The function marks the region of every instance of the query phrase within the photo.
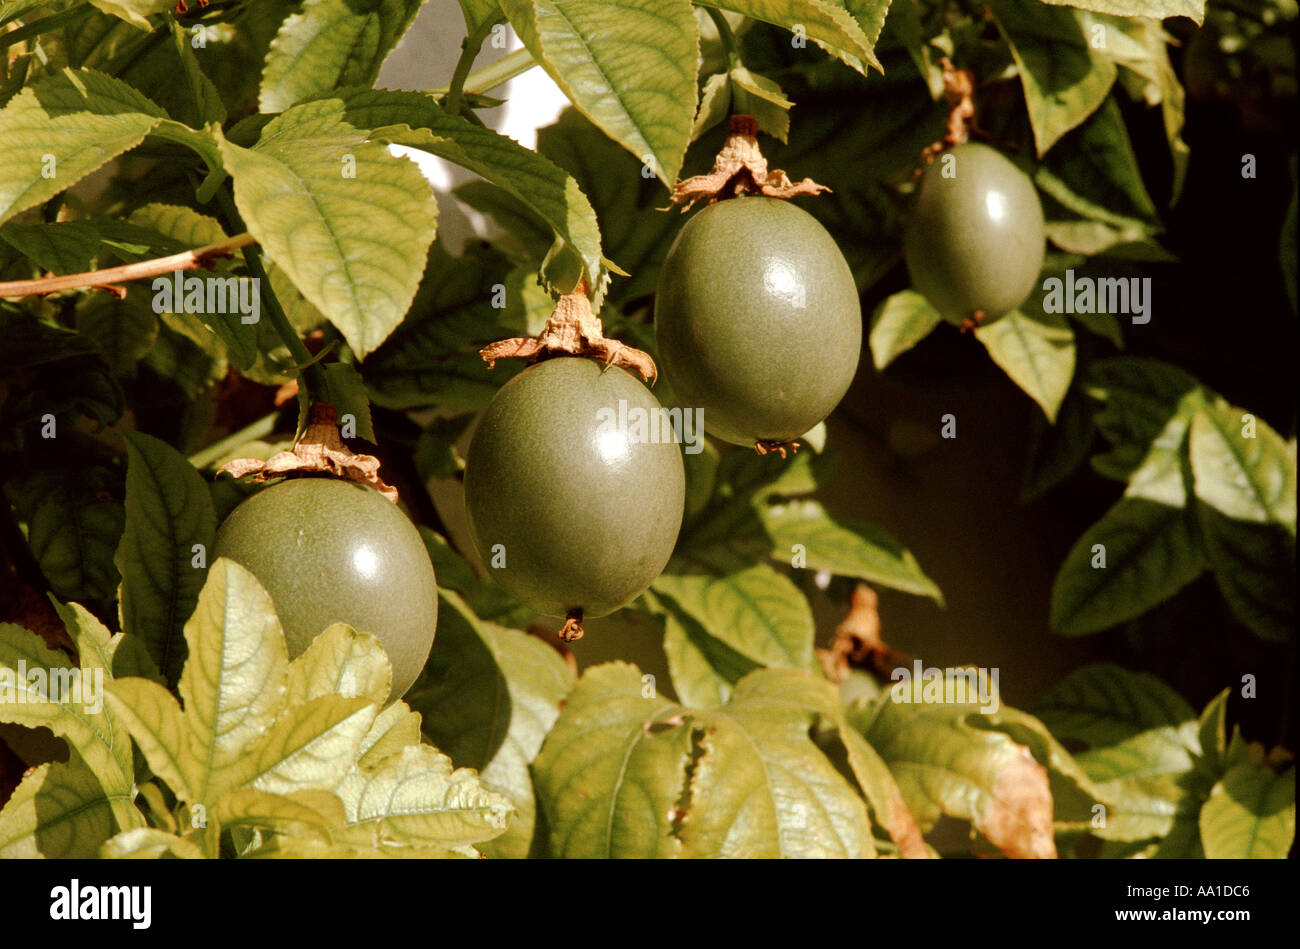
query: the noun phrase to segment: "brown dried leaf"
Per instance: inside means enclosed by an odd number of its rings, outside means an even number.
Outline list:
[[[753,116],[738,114],[731,117],[729,137],[716,158],[712,170],[706,175],[695,176],[678,182],[670,196],[671,205],[683,204],[682,213],[686,212],[698,201],[706,199],[711,204],[720,198],[749,194],[761,194],[769,197],[786,199],[799,195],[815,195],[831,190],[807,178],[795,184],[782,170],[769,170],[756,138],[758,126]]]
[[[933,856],[925,843],[920,829],[898,790],[895,786],[885,829],[898,848],[900,856],[905,859],[929,859]]]
[[[945,90],[944,97],[950,108],[943,138],[929,145],[923,150],[921,158],[924,165],[930,164],[943,151],[968,140],[975,113],[974,96],[976,85],[974,74],[971,70],[957,69],[947,57],[942,57],[940,62]]]
[[[229,473],[236,479],[249,478],[259,483],[275,477],[302,475],[326,474],[370,486],[394,503],[398,500],[397,490],[383,481],[378,472],[381,463],[375,456],[354,453],[342,442],[337,425],[337,413],[333,405],[324,402],[311,405],[308,427],[292,451],[278,453],[265,461],[253,458],[235,459],[222,466],[216,474]]]
[[[851,667],[868,668],[878,675],[887,676],[894,667],[910,658],[887,644],[882,638],[877,595],[869,585],[858,583],[852,593],[848,612],[836,628],[834,640],[829,648],[816,651],[829,680],[837,683],[842,682]]]
[[[1021,746],[1017,757],[1000,772],[992,792],[992,799],[975,823],[976,828],[1001,852],[1011,858],[1055,859],[1057,855],[1053,833],[1053,805],[1047,770],[1035,760],[1027,748]]]
[[[501,358],[546,358],[559,355],[588,356],[600,359],[606,366],[615,365],[638,373],[642,379],[652,385],[657,378],[657,368],[649,354],[604,336],[602,323],[592,312],[585,279],[573,292],[560,297],[542,333],[537,338],[514,338],[495,342],[483,348],[479,353],[490,368]]]

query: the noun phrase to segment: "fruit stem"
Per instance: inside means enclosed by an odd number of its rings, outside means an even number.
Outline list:
[[[582,608],[576,608],[569,611],[566,615],[566,621],[558,633],[558,638],[567,643],[575,642],[583,637],[584,633],[582,626],[583,612]]]
[[[727,58],[729,70],[742,66],[738,45],[730,25],[721,11],[712,7],[704,7],[705,11],[711,18],[717,30],[719,37]]]

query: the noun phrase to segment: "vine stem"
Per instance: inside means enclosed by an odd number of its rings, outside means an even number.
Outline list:
[[[263,307],[274,330],[288,349],[299,370],[300,395],[308,405],[317,397],[323,397],[326,389],[325,378],[319,363],[314,361],[310,352],[289,319],[273,290],[258,249],[247,245],[242,248],[242,254],[250,276],[256,280]],[[231,230],[241,220],[229,187],[221,187],[216,194],[224,224]]]
[[[103,289],[117,292],[119,283],[169,274],[174,271],[204,268],[212,258],[228,256],[234,251],[256,243],[256,238],[245,232],[217,243],[163,257],[82,273],[25,280],[0,282],[0,298],[16,298],[77,289]]]
[[[521,48],[478,70],[469,73],[463,84],[463,94],[482,94],[530,70],[538,65],[526,48]],[[432,90],[432,94],[439,95],[449,94],[450,86]]]
[[[707,6],[703,8],[712,20],[717,30],[727,58],[729,69],[743,66],[734,34],[728,21],[720,10]]]
[[[481,50],[483,43],[495,24],[489,19],[475,31],[466,35],[462,40],[461,52],[452,75],[445,101],[445,109],[453,115],[461,113],[464,87],[474,61]]]

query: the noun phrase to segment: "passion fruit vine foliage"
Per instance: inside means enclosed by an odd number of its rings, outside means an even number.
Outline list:
[[[1178,318],[1162,311],[1149,326],[1081,306],[1068,318],[1039,292],[1053,276],[1127,273],[1170,258],[1129,134],[1153,124],[1168,158],[1159,200],[1177,201],[1188,167],[1183,88],[1167,45],[1206,21],[1203,0],[463,0],[464,53],[444,89],[374,90],[380,67],[419,13],[422,0],[3,0],[0,4],[0,542],[0,856],[930,856],[951,854],[1283,857],[1294,841],[1294,772],[1288,751],[1247,740],[1228,712],[1233,680],[1199,712],[1160,678],[1107,663],[1081,666],[1023,711],[1002,704],[985,672],[970,672],[983,694],[942,701],[964,674],[949,669],[922,702],[894,701],[873,587],[944,601],[902,542],[912,524],[864,525],[836,515],[819,498],[837,447],[821,423],[848,386],[863,335],[879,372],[933,332],[981,346],[1043,412],[1026,484],[1042,495],[1090,463],[1124,492],[1061,564],[1045,626],[1070,637],[1134,623],[1209,572],[1243,636],[1293,644],[1296,441],[1166,361],[1113,352]],[[729,167],[728,114],[751,115],[794,197],[729,196],[684,214],[661,211],[685,168]],[[483,126],[499,85],[535,65],[552,77],[574,106],[528,150]],[[599,408],[703,407],[717,442],[635,444],[621,466],[595,428]],[[436,237],[440,201],[394,144],[433,153],[477,174],[454,198],[494,220],[498,237],[455,254]],[[670,683],[621,661],[584,669],[553,639],[559,619],[586,605],[606,638],[661,639]],[[1295,19],[1295,3],[1233,3],[1261,63],[1285,77],[1272,40]],[[1014,242],[946,239],[988,203],[988,180],[1008,183]],[[488,365],[480,349],[536,351],[538,334],[653,376],[653,359],[668,369],[654,386],[583,355]],[[812,259],[783,285],[735,286],[736,272],[763,272],[783,237]],[[351,450],[297,434],[329,403]],[[524,48],[475,71],[475,57],[510,24]],[[969,847],[926,838],[943,816],[970,824]],[[1295,199],[1279,258],[1294,308]],[[773,301],[792,286],[814,303],[805,326]],[[954,160],[964,196],[945,198],[945,158]],[[1200,49],[1201,81],[1215,90],[1213,50]],[[469,532],[460,509],[441,488],[466,486]],[[970,154],[993,178],[962,179]],[[797,339],[813,363],[781,359]],[[1211,7],[1216,37],[1233,28]],[[858,324],[859,297],[879,306]]]

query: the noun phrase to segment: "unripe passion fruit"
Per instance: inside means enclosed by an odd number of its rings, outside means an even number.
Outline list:
[[[787,201],[759,196],[726,199],[706,208],[687,223],[668,252],[659,277],[655,305],[655,325],[661,368],[682,406],[701,408],[707,432],[734,444],[795,441],[833,411],[852,381],[860,354],[862,329],[860,303],[851,270],[830,234],[812,216]]]
[[[300,655],[320,632],[333,623],[342,622],[376,637],[387,651],[393,673],[390,701],[406,692],[423,669],[436,632],[437,594],[434,570],[418,531],[397,506],[366,486],[332,478],[294,478],[266,488],[240,504],[219,527],[214,552],[246,567],[269,592],[285,631],[290,657]]]
[[[516,598],[535,611],[560,618],[579,608],[588,617],[603,616],[633,600],[659,575],[673,551],[683,515],[685,481],[681,450],[663,421],[662,408],[649,389],[622,368],[605,368],[589,358],[561,357],[534,365],[504,385],[484,411],[467,452],[464,482],[466,506],[473,543],[493,578]]]
[[[981,311],[980,325],[986,325],[1021,305],[1033,289],[1044,260],[1045,232],[1042,208],[1032,181],[996,150],[979,143],[965,143],[941,154],[922,174],[915,204],[905,224],[904,250],[913,285],[948,321],[962,326]]]

